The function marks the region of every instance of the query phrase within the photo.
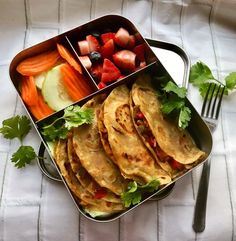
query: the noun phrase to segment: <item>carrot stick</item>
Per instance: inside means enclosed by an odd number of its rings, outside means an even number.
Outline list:
[[[21,74],[25,76],[31,76],[36,75],[44,71],[46,71],[48,70],[55,65],[60,57],[60,56],[57,50],[53,50],[55,51],[50,51],[31,57],[28,58],[24,60],[17,66],[16,70]]]
[[[37,104],[38,100],[38,95],[37,88],[35,84],[34,77],[32,76],[28,76],[30,77],[24,76],[21,82],[21,96],[23,100],[28,106],[32,106]]]
[[[70,77],[71,80],[78,90],[79,91],[85,96],[91,93],[93,91],[87,82],[86,77],[85,79],[84,75],[76,73],[69,65],[63,65],[63,72]]]
[[[51,109],[45,102],[43,98],[43,97],[39,91],[38,92],[38,101],[36,105],[32,106],[28,106],[28,107],[30,111],[37,120],[41,119],[53,113],[55,111]]]
[[[73,77],[71,76],[70,72],[67,71],[67,65],[69,68],[69,65],[67,64],[63,64],[60,69],[63,76],[63,82],[67,91],[69,95],[72,99],[74,101],[76,101],[82,98],[83,97],[82,93],[79,92]]]
[[[82,70],[80,64],[76,62],[76,61],[70,53],[63,45],[57,44],[57,48],[59,53],[63,59],[64,59],[76,70],[81,74],[82,74]]]

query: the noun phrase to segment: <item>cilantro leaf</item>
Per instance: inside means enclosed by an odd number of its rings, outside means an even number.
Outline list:
[[[43,127],[42,133],[46,141],[52,141],[58,139],[65,139],[70,129],[74,127],[77,127],[84,124],[91,124],[93,120],[94,116],[94,113],[92,109],[88,108],[87,109],[83,108],[83,109],[79,106],[70,106],[64,109],[64,115],[54,120],[51,124],[44,126]]]
[[[224,91],[224,95],[229,95],[230,92],[236,88],[236,72],[233,72],[229,74],[229,75],[225,77],[225,85],[220,81],[213,76],[208,66],[202,62],[197,62],[197,63],[192,66],[191,65],[190,76],[190,81],[194,86],[198,87],[200,94],[203,98],[205,97],[209,86],[213,81],[214,85],[215,83],[217,88],[220,87],[222,88],[225,87]],[[209,90],[213,92],[213,89]],[[211,93],[209,93],[209,96],[211,96]]]
[[[42,133],[45,138],[46,141],[52,141],[58,139],[64,139],[66,138],[69,131],[64,125],[50,125],[48,126],[47,126],[43,129]]]
[[[164,90],[168,93],[171,92],[175,93],[175,94],[181,98],[185,98],[186,97],[187,89],[184,87],[179,87],[171,81],[167,82],[167,83],[163,89]]]
[[[132,205],[138,204],[142,199],[142,196],[147,193],[150,193],[155,191],[159,188],[160,182],[159,180],[155,179],[146,184],[141,186],[139,185],[134,181],[130,182],[128,185],[128,191],[123,193],[121,196],[121,198],[123,202],[125,207],[129,207]]]
[[[191,111],[188,107],[184,106],[183,106],[180,111],[179,119],[179,123],[178,124],[180,128],[185,129],[188,125],[189,122],[191,118]]]
[[[184,100],[180,99],[171,99],[173,100],[169,100],[162,103],[161,110],[163,113],[168,115],[169,114],[175,110],[176,109],[181,109],[185,104]]]
[[[225,78],[226,87],[230,90],[233,90],[236,86],[236,72],[233,72],[231,73],[227,76]]]
[[[27,135],[31,128],[30,120],[25,116],[21,116],[17,115],[17,116],[10,118],[7,119],[2,122],[2,126],[3,125],[0,129],[0,133],[2,133],[5,139],[11,139],[18,138],[21,142],[26,135]]]
[[[18,150],[14,153],[13,154],[11,160],[14,164],[15,162],[15,167],[20,168],[25,167],[26,164],[30,164],[32,160],[36,158],[36,155],[34,149],[30,146],[25,146],[21,145]]]
[[[200,61],[201,62],[198,62],[192,66],[191,67],[189,80],[194,86],[198,86],[205,82],[209,80],[215,80],[215,79],[211,71],[207,65]]]
[[[184,87],[179,87],[174,83],[172,81],[168,81],[162,88],[163,92],[161,96],[161,110],[163,114],[170,115],[170,114],[175,117],[176,117],[177,121],[179,127],[183,129],[187,127],[191,117],[191,110],[187,107],[186,106],[186,101],[187,89]]]
[[[64,118],[65,120],[65,126],[68,130],[69,129],[73,127],[77,127],[84,124],[91,124],[93,120],[93,110],[88,108],[87,109],[83,109],[79,106],[70,106],[64,110],[63,120]]]

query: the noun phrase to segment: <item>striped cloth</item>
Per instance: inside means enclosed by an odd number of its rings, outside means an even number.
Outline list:
[[[236,140],[236,111],[235,107],[236,95],[232,94],[224,100],[218,129],[215,133],[213,155],[207,212],[206,230],[200,234],[193,233],[192,225],[193,213],[201,166],[177,182],[172,194],[160,202],[148,202],[116,221],[108,223],[95,223],[79,215],[64,186],[50,181],[42,175],[35,162],[21,170],[16,169],[10,161],[11,156],[18,146],[18,141],[10,141],[0,138],[0,241],[53,241],[57,240],[76,241],[163,241],[211,240],[228,241],[236,240]],[[25,114],[24,109],[12,86],[8,72],[10,61],[21,50],[105,14],[120,14],[128,18],[133,22],[144,37],[171,42],[184,48],[189,55],[192,63],[201,60],[210,66],[216,76],[222,79],[229,73],[236,70],[236,0],[93,0],[0,0],[0,111],[0,122],[5,119],[17,114]],[[189,92],[189,97],[196,109],[200,110],[202,101],[196,89],[190,85]],[[24,142],[38,149],[40,141],[34,129]]]

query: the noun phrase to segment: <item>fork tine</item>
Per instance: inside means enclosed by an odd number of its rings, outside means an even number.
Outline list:
[[[218,99],[219,92],[221,88],[221,85],[219,85],[216,91],[216,95],[214,97],[213,105],[212,106],[211,115],[209,115],[213,118],[216,118],[215,114],[214,116],[216,104]]]
[[[218,104],[216,112],[216,119],[218,119],[219,114],[222,101],[225,88],[225,85],[222,89],[222,90]]]
[[[211,93],[208,106],[206,114],[206,116],[209,116],[209,114],[211,107],[214,94],[216,86],[216,84],[213,84],[213,89]],[[209,90],[210,88],[211,86],[209,86]],[[213,83],[209,84],[211,85]]]
[[[204,99],[201,112],[201,116],[205,116],[205,110],[207,102],[209,98],[208,95],[209,97],[211,87],[212,85],[212,84],[211,82],[208,88],[207,92]]]

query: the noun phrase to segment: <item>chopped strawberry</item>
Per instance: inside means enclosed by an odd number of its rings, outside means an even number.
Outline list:
[[[122,75],[122,73],[118,79],[119,80],[125,78],[125,75]]]
[[[116,44],[120,46],[121,47],[126,48],[126,46],[127,46],[130,39],[130,35],[128,31],[126,29],[122,28],[120,28],[116,33],[114,39]]]
[[[130,35],[129,40],[129,41],[126,48],[131,50],[132,49],[134,48],[136,43],[136,39],[134,35]]]
[[[144,60],[145,61],[141,61],[140,64],[140,68],[142,68],[146,66],[146,61]]]
[[[115,40],[111,39],[109,40],[101,47],[100,52],[103,58],[111,58],[115,51],[115,48],[114,41]]]
[[[103,82],[99,82],[98,87],[100,89],[102,89],[106,87],[107,85]]]
[[[81,55],[87,55],[89,52],[89,44],[87,40],[81,40],[83,41],[78,41],[78,45],[79,49]]]
[[[133,50],[133,52],[137,55],[137,59],[142,62],[145,61],[145,46],[144,44],[140,44],[136,46],[135,46]]]
[[[85,67],[86,69],[90,69],[92,65],[92,63],[89,58],[88,56],[79,56],[79,58],[81,62]]]
[[[114,62],[117,66],[125,71],[134,71],[135,69],[135,64],[136,54],[129,50],[123,50],[116,52],[113,56],[113,60]]]
[[[136,66],[137,64],[136,71],[145,67],[146,65],[146,61],[145,60],[143,61],[137,61]]]
[[[184,165],[180,163],[173,159],[172,158],[169,162],[169,163],[174,170],[183,170],[184,169]]]
[[[90,70],[90,73],[91,75],[94,79],[99,81],[101,78],[101,77],[103,70],[102,64],[93,64]]]
[[[116,80],[120,77],[121,73],[120,71],[110,60],[105,58],[103,64],[103,70],[101,78],[101,81],[105,83],[111,82]]]
[[[87,41],[89,46],[89,50],[90,52],[97,51],[100,49],[100,45],[97,39],[92,35],[87,35],[86,38]]]
[[[104,44],[110,40],[112,39],[113,41],[115,36],[115,33],[112,32],[109,32],[101,34],[101,36],[100,36],[102,44]]]

